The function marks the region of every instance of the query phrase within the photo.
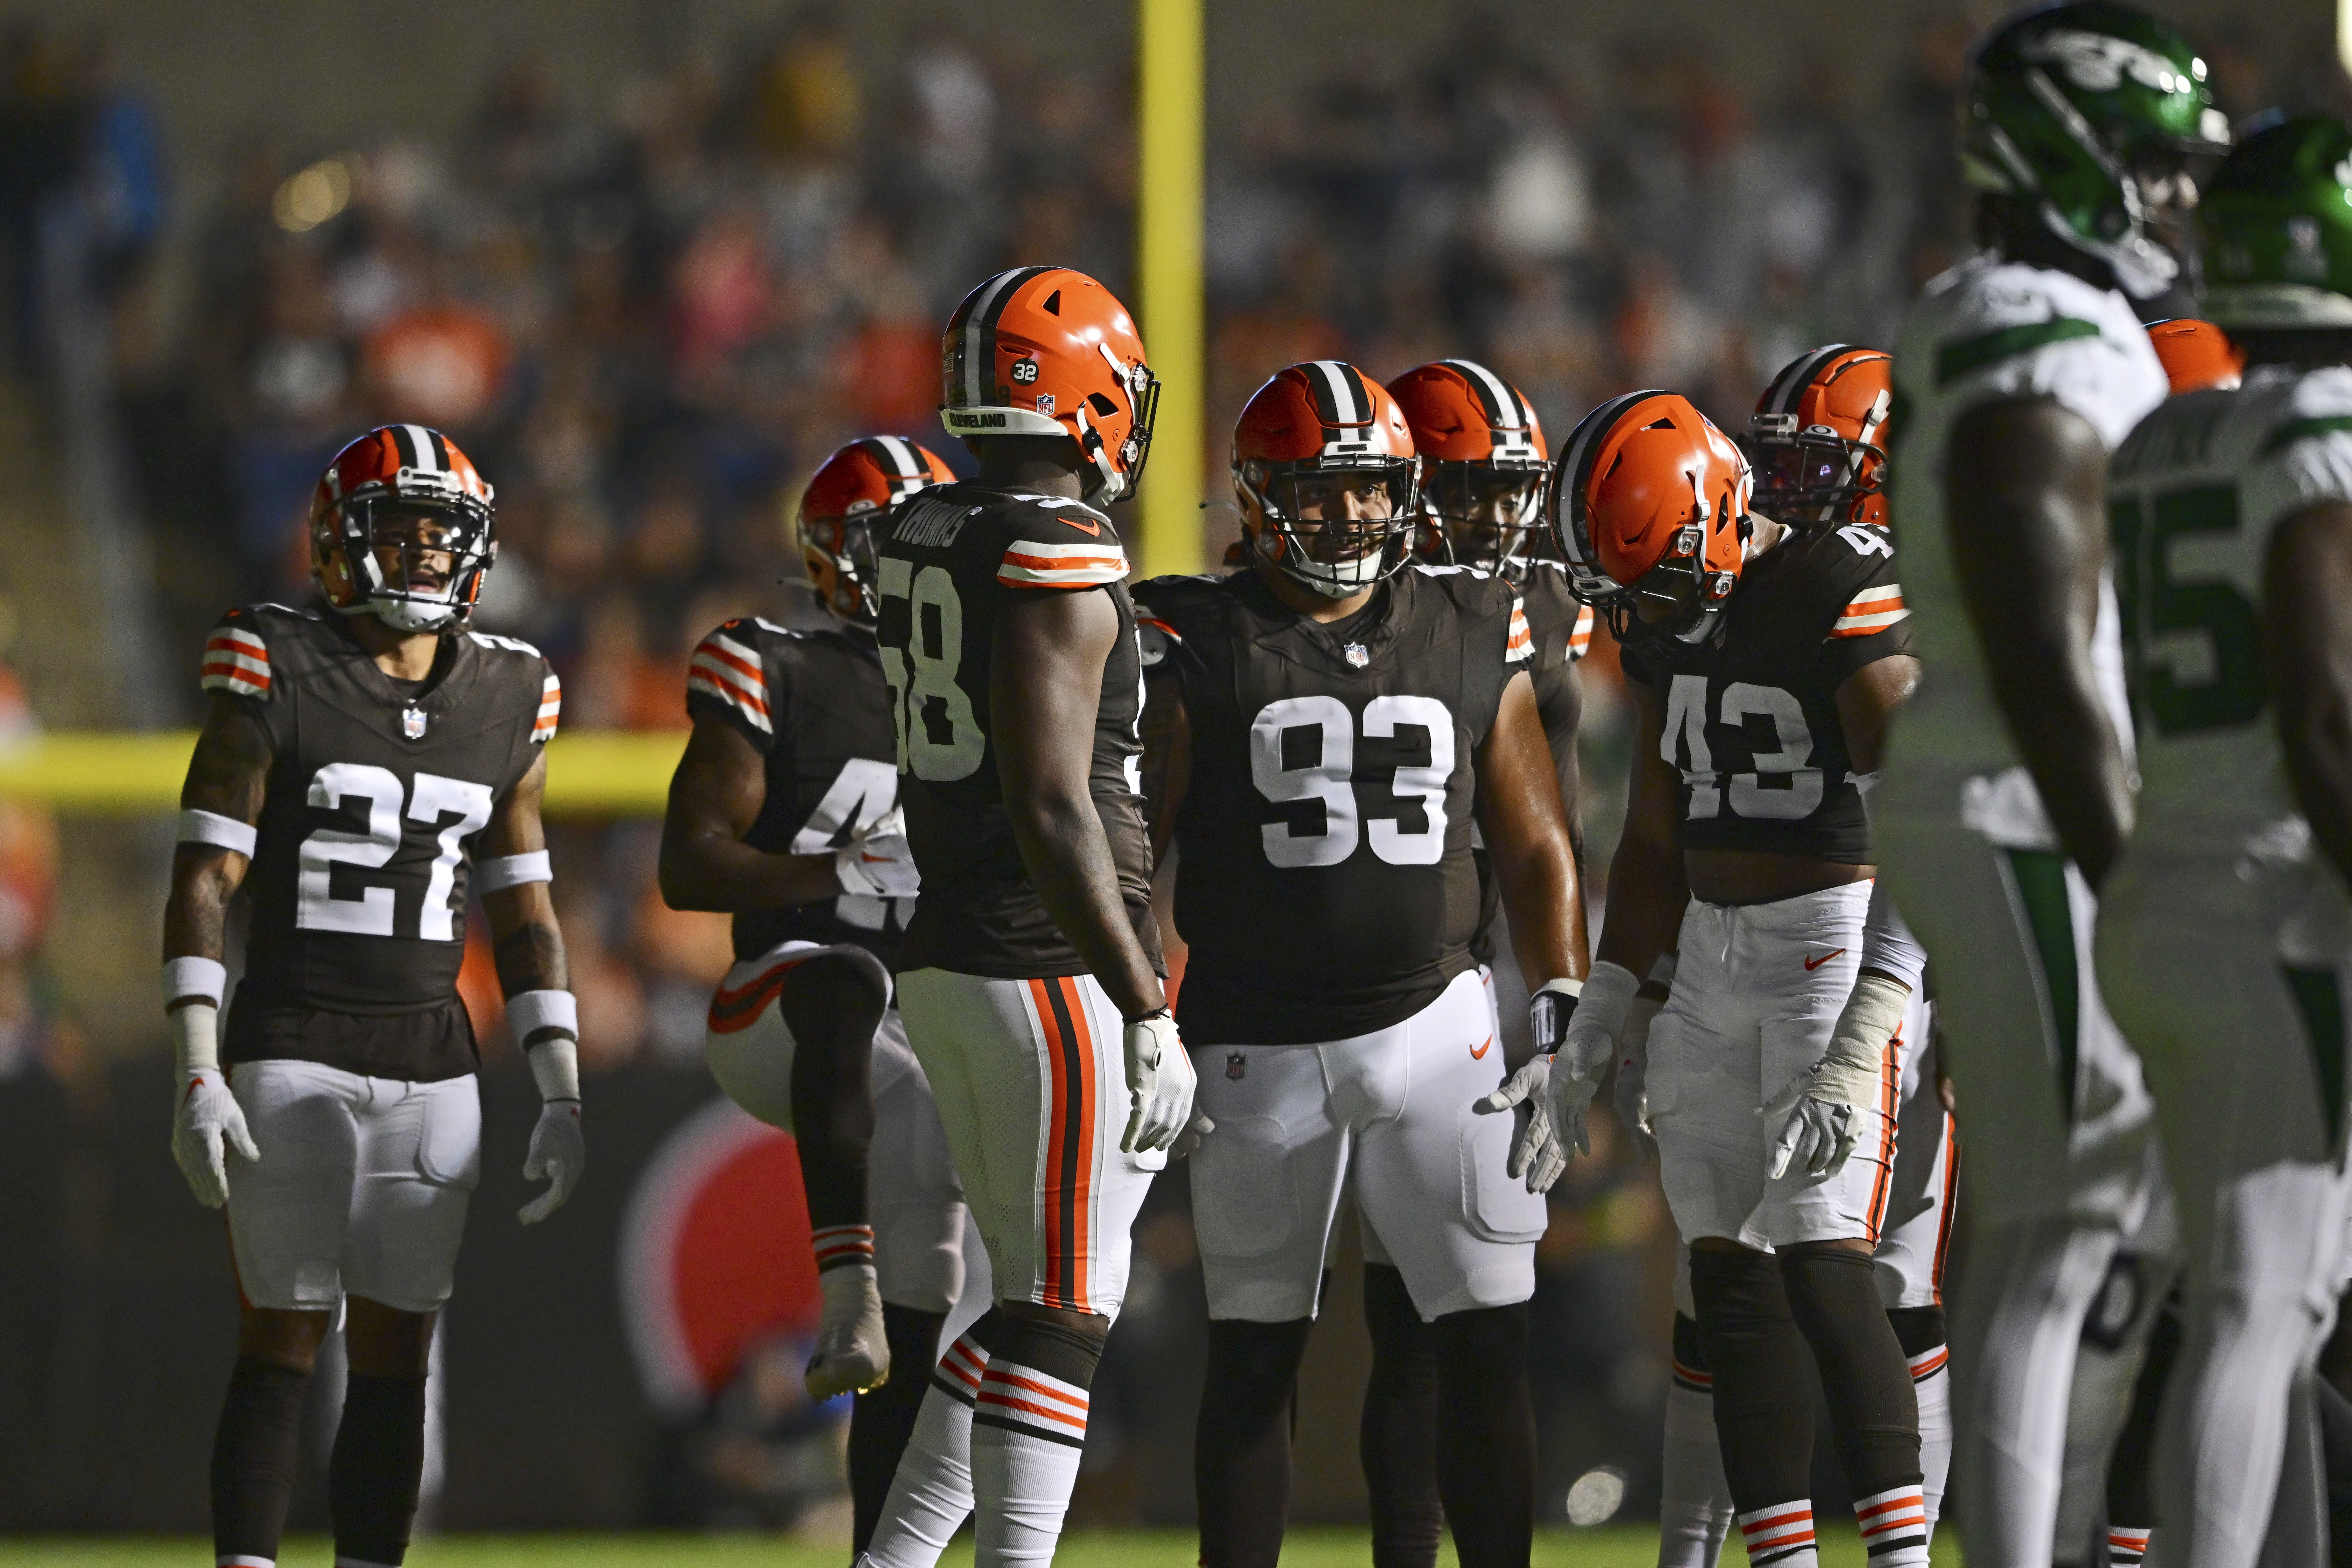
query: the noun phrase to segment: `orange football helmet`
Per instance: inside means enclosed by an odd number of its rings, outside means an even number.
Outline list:
[[[824,606],[837,618],[870,626],[878,619],[875,528],[901,499],[928,486],[953,481],[954,476],[943,460],[919,444],[887,434],[851,442],[829,455],[803,491],[793,530],[811,582]]]
[[[1515,579],[1525,572],[1538,523],[1549,455],[1540,423],[1531,405],[1517,389],[1481,365],[1465,360],[1446,360],[1419,366],[1394,379],[1387,387],[1405,415],[1420,462],[1418,479],[1426,528],[1423,553],[1447,563],[1471,566]]]
[[[422,425],[402,424],[376,428],[347,445],[331,459],[313,494],[309,541],[313,576],[329,605],[342,614],[373,614],[394,629],[419,632],[463,623],[469,617],[497,553],[492,488],[453,441]],[[432,556],[446,556],[448,567],[436,583]]]
[[[1251,550],[1297,581],[1327,598],[1344,599],[1376,584],[1404,564],[1416,510],[1416,448],[1399,402],[1380,383],[1341,361],[1319,361],[1287,366],[1253,394],[1236,424],[1232,449],[1232,474]],[[1356,510],[1356,516],[1325,516],[1333,507]],[[1350,486],[1341,477],[1360,476],[1363,482]],[[1307,507],[1318,510],[1315,519],[1301,516]]]
[[[1755,455],[1754,499],[1758,508],[1775,520],[1796,527],[1832,527],[1855,523],[1887,526],[1885,431],[1893,400],[1893,357],[1877,350],[1834,344],[1808,350],[1781,370],[1759,399],[1750,424],[1750,443]]]
[[[961,304],[946,329],[942,348],[942,423],[951,434],[966,438],[1015,435],[1068,436],[1076,442],[1094,474],[1087,498],[1098,506],[1133,494],[1148,457],[1159,389],[1130,314],[1101,284],[1083,274],[1063,267],[1028,267],[1000,272],[975,287]]]
[[[2232,390],[2243,382],[2244,355],[2218,326],[2200,319],[2170,319],[2150,324],[2147,329],[2168,376],[2172,395],[2210,389]]]
[[[1739,580],[1749,530],[1749,468],[1735,444],[1683,397],[1655,390],[1622,394],[1592,410],[1577,426],[1547,488],[1546,511],[1576,598],[1602,611],[1617,641],[1633,645],[1670,638],[1694,643],[1705,639]]]

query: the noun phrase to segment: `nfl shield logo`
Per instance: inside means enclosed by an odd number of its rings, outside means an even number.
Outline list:
[[[403,735],[405,738],[411,740],[420,739],[426,734],[427,716],[421,707],[411,706],[404,710],[402,716]]]
[[[1035,398],[1035,409],[1038,413],[1050,416],[1055,414],[1056,406],[1056,396],[1052,393],[1038,393]]]
[[[1351,643],[1344,650],[1346,659],[1350,666],[1360,669],[1369,664],[1369,652],[1363,644]]]
[[[1229,1054],[1228,1061],[1226,1065],[1226,1076],[1231,1080],[1240,1080],[1244,1078],[1246,1070],[1246,1059],[1244,1053],[1237,1051]]]

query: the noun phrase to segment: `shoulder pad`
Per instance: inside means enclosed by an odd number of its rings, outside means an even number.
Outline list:
[[[690,658],[687,685],[689,697],[698,695],[719,701],[761,734],[773,735],[769,690],[762,654],[745,632],[745,621],[730,621],[706,636],[696,647]]]
[[[268,639],[270,619],[261,612],[284,610],[278,605],[236,608],[226,612],[207,636],[200,664],[200,687],[242,697],[268,699],[272,675]]]
[[[1108,518],[1090,507],[1067,498],[1023,497],[999,515],[1006,538],[994,576],[1001,586],[1018,589],[1078,589],[1107,585],[1127,578],[1129,568],[1119,536]]]

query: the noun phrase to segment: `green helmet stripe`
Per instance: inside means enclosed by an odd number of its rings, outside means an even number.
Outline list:
[[[1981,369],[2055,343],[2101,334],[2095,322],[2072,318],[2057,318],[2047,320],[2013,326],[1946,345],[1938,353],[1936,376],[1939,387]]]

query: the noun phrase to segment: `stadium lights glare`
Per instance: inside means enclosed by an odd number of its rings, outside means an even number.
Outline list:
[[[352,192],[352,170],[345,160],[339,157],[320,161],[296,172],[280,184],[273,199],[273,217],[279,227],[290,233],[304,233],[333,218],[348,204]]]

